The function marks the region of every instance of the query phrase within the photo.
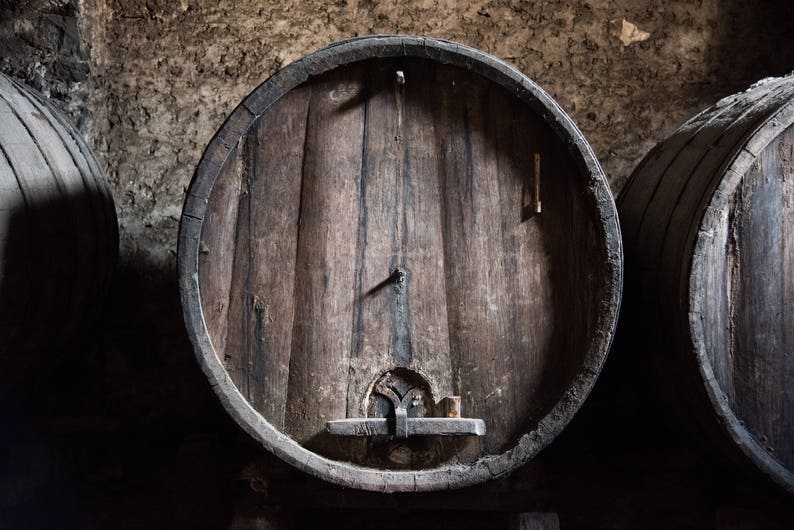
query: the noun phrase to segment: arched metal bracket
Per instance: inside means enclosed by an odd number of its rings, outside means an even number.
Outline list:
[[[447,396],[437,403],[433,403],[429,389],[404,376],[413,373],[401,368],[399,372],[389,372],[381,377],[372,387],[372,393],[384,397],[390,403],[393,414],[386,417],[348,418],[327,422],[327,430],[331,435],[348,436],[367,436],[390,435],[400,438],[406,438],[410,436],[445,435],[471,435],[484,436],[486,431],[484,420],[460,417],[460,396]]]

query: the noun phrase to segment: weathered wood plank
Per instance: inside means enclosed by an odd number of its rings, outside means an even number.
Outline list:
[[[0,76],[0,201],[0,351],[12,350],[18,356],[29,348],[59,343],[72,336],[96,309],[96,300],[105,290],[117,252],[117,233],[114,210],[108,187],[84,141],[66,120],[31,90],[5,76]]]
[[[30,285],[34,280],[30,274],[30,268],[23,265],[32,261],[32,250],[33,242],[30,216],[27,211],[24,194],[17,181],[13,167],[5,154],[0,142],[0,200],[2,204],[0,211],[0,278],[2,278],[2,304],[0,304],[0,332],[7,341],[15,340],[23,326],[30,318],[30,306],[33,302],[30,295],[33,291]]]
[[[435,104],[443,196],[447,296],[455,391],[463,397],[463,409],[473,416],[488,418],[487,451],[495,451],[514,438],[524,423],[533,421],[525,413],[539,401],[538,374],[551,375],[543,370],[551,351],[563,354],[558,344],[551,343],[549,320],[559,316],[548,296],[549,274],[556,251],[543,247],[550,243],[542,232],[543,218],[525,219],[526,188],[535,188],[530,183],[534,166],[534,152],[546,147],[538,140],[540,129],[530,119],[514,125],[510,99],[500,92],[493,92],[477,78],[467,78],[452,70],[441,70],[436,81],[438,85],[452,87]],[[556,185],[549,185],[549,202],[553,205],[560,203]],[[555,224],[567,206],[553,216]],[[535,407],[539,420],[542,407]]]
[[[247,206],[250,210],[251,238],[246,292],[250,298],[247,310],[249,350],[253,356],[249,377],[249,400],[275,426],[283,428],[289,372],[295,299],[294,294],[300,199],[306,125],[310,91],[309,87],[293,91],[266,111],[261,120],[269,125],[258,128],[249,138],[256,141],[249,147],[252,151],[251,181]]]
[[[794,146],[794,127],[781,136],[765,150],[743,180],[734,203],[736,210],[731,215],[735,224],[732,234],[737,263],[735,284],[741,288],[729,292],[730,335],[733,371],[726,375],[735,388],[732,404],[751,432],[765,448],[785,465],[794,470],[794,396],[789,379],[794,363],[789,357],[794,348],[792,333],[794,326],[794,302],[791,273],[794,260],[794,234],[790,231],[794,214],[793,194],[794,182],[791,151]]]
[[[489,283],[488,270],[498,258],[490,253],[488,237],[494,218],[483,211],[494,197],[485,195],[488,184],[496,181],[480,151],[489,147],[475,142],[483,137],[481,112],[477,105],[487,94],[482,86],[470,80],[459,72],[451,69],[439,69],[435,83],[446,89],[439,92],[434,102],[437,142],[439,154],[446,270],[446,282],[454,390],[462,399],[462,409],[477,417],[488,417],[486,448],[492,452],[502,440],[506,426],[501,412],[503,402],[498,391],[503,381],[494,379],[501,377],[479,360],[490,357],[503,363],[504,348],[492,342],[494,331],[490,328],[504,308],[488,301]],[[504,278],[498,269],[493,276],[493,285]],[[495,354],[494,349],[502,350]]]
[[[96,255],[92,248],[100,230],[104,230],[107,223],[95,215],[96,201],[99,193],[95,186],[96,182],[88,171],[83,171],[77,165],[59,134],[60,125],[40,111],[20,87],[3,92],[1,97],[9,104],[32,143],[30,147],[39,153],[56,189],[47,199],[48,202],[34,205],[45,226],[39,226],[41,236],[49,232],[61,232],[61,237],[54,238],[53,246],[47,250],[62,259],[54,260],[58,265],[58,272],[54,282],[57,290],[52,293],[60,299],[60,304],[38,304],[46,308],[53,310],[44,321],[60,319],[64,330],[74,329],[83,317],[82,309],[88,305],[91,298],[96,296],[93,289],[70,289],[68,282],[89,287],[98,275],[104,263],[95,259]],[[81,249],[76,252],[69,249]],[[37,173],[38,178],[44,173]]]
[[[96,159],[72,125],[59,113],[52,109],[40,95],[31,91],[27,91],[17,82],[17,87],[41,115],[50,123],[60,139],[61,146],[66,149],[74,165],[79,170],[80,178],[83,183],[95,222],[97,227],[90,236],[97,249],[97,256],[104,256],[104,249],[118,247],[118,225],[110,187]],[[110,275],[106,273],[95,275],[93,280],[100,290],[107,289]],[[109,264],[115,263],[115,250],[104,261]]]
[[[402,232],[401,213],[403,209],[400,187],[402,164],[402,152],[400,134],[402,116],[398,112],[396,79],[383,68],[366,69],[361,104],[364,116],[363,145],[359,189],[354,284],[354,307],[350,330],[351,337],[350,374],[346,392],[347,406],[345,415],[335,419],[365,416],[369,386],[383,372],[396,366],[406,366],[410,363],[411,347],[410,336],[406,337],[398,315],[400,298],[406,299],[407,293],[398,293],[397,277],[393,274],[397,267],[405,266],[401,250],[407,243]],[[411,316],[403,313],[402,317],[406,319]]]
[[[550,366],[571,355],[578,356],[581,352],[563,352],[558,342],[562,334],[556,322],[560,319],[553,275],[555,255],[551,248],[555,241],[554,226],[569,213],[568,195],[569,175],[560,170],[551,149],[555,142],[553,133],[531,115],[521,112],[521,101],[511,100],[507,106],[493,109],[510,117],[509,121],[501,125],[493,123],[493,134],[498,147],[497,169],[500,182],[498,202],[501,206],[504,256],[509,265],[508,282],[512,310],[508,328],[513,338],[506,354],[512,405],[513,433],[517,433],[522,422],[537,422],[559,396],[555,391],[544,397],[544,388],[551,388],[559,382]],[[534,209],[540,199],[535,193],[540,189],[543,194],[544,211],[539,213]],[[568,190],[561,195],[557,192],[561,187]],[[536,173],[536,158],[541,174]],[[579,358],[574,366],[580,365]]]
[[[29,223],[29,227],[10,228],[13,230],[29,230],[30,240],[24,243],[17,236],[15,246],[7,252],[19,253],[22,245],[28,248],[30,261],[24,266],[29,267],[26,273],[36,278],[28,283],[28,301],[22,310],[26,315],[26,322],[38,323],[53,321],[55,306],[42,302],[54,296],[68,304],[72,296],[63,280],[68,276],[64,274],[66,265],[58,261],[49,261],[47,266],[40,260],[35,259],[34,240],[47,239],[51,246],[47,251],[54,254],[71,256],[67,249],[76,247],[73,232],[65,231],[62,238],[56,237],[57,231],[56,219],[49,217],[54,213],[64,211],[62,184],[53,172],[31,133],[26,128],[13,96],[18,94],[15,87],[6,81],[0,100],[0,122],[4,124],[0,129],[0,142],[9,165],[13,168],[13,175],[26,201],[27,209],[24,222]],[[19,259],[13,255],[9,259]]]
[[[696,232],[691,223],[692,218],[700,218],[708,200],[720,182],[722,173],[726,164],[726,153],[734,153],[740,150],[742,145],[748,136],[765,122],[780,104],[782,98],[787,98],[789,94],[794,94],[792,88],[784,84],[757,98],[756,103],[751,109],[736,117],[735,121],[723,127],[723,133],[716,142],[704,151],[693,171],[701,177],[688,180],[676,199],[674,208],[669,218],[660,250],[660,265],[665,268],[671,268],[681,263],[687,247],[692,245],[692,234]],[[670,289],[680,289],[680,284],[668,283]]]
[[[365,106],[359,100],[366,97],[360,71],[339,73],[333,72],[313,83],[308,115],[303,169],[295,285],[295,311],[285,424],[286,431],[299,442],[305,442],[325,431],[326,420],[346,418],[348,377],[354,300],[354,291],[350,288],[355,276],[356,252],[356,235],[358,230],[365,117]]]
[[[242,346],[240,339],[233,339],[231,349],[227,343],[229,321],[230,301],[234,293],[239,293],[239,289],[231,289],[236,270],[234,266],[237,247],[240,243],[237,238],[237,221],[240,202],[242,167],[242,149],[239,145],[233,151],[227,162],[219,173],[217,182],[212,191],[212,206],[206,213],[200,243],[202,250],[199,256],[199,266],[203,316],[214,347],[226,367],[235,366],[237,357]]]
[[[259,127],[256,122],[243,143],[233,150],[214,187],[202,237],[203,252],[200,261],[205,319],[216,347],[238,386],[245,389],[246,396],[273,425],[283,426],[293,319],[293,288],[303,147],[308,92],[297,90],[266,111],[269,127]]]
[[[408,287],[412,352],[410,367],[428,378],[437,399],[456,394],[453,388],[448,304],[445,282],[445,271],[448,265],[445,260],[438,158],[433,109],[433,91],[427,89],[427,81],[435,78],[435,67],[425,63],[399,64],[398,66],[404,70],[405,84],[400,90],[403,98],[401,103],[402,125],[400,135],[402,146],[401,192],[403,199],[403,228],[406,240],[411,242],[403,250],[404,260],[411,274]],[[464,409],[463,414],[469,416],[472,411]]]
[[[220,219],[207,219],[208,223],[223,222],[228,228],[216,241],[219,257],[212,258],[225,268],[217,271],[228,283],[218,282],[215,310],[220,328],[214,331],[224,344],[223,355],[234,381],[252,403],[267,419],[282,429],[284,422],[294,312],[292,291],[294,285],[304,139],[309,89],[294,91],[271,107],[249,130],[244,143],[238,149],[241,157],[228,161],[223,180],[212,192],[224,194],[211,201],[216,208],[209,210],[208,215],[219,215]],[[211,278],[214,271],[207,269],[206,276]],[[226,303],[221,295],[225,290],[227,298]]]
[[[752,101],[741,100],[737,105],[728,108],[728,112],[720,112],[708,122],[708,126],[699,130],[683,149],[674,152],[674,159],[662,174],[663,184],[659,186],[652,201],[648,204],[638,236],[638,255],[646,258],[639,265],[644,268],[656,266],[653,262],[666,259],[665,266],[669,268],[675,266],[671,263],[679,257],[681,245],[677,243],[685,240],[687,232],[681,224],[688,226],[701,197],[710,184],[719,165],[723,163],[726,151],[732,149],[765,115]],[[764,92],[759,102],[774,98],[775,90]],[[694,173],[701,178],[689,178]],[[673,288],[670,283],[665,288]]]
[[[236,215],[226,217],[226,223],[234,230],[231,244],[228,249],[218,249],[229,253],[217,253],[218,259],[223,262],[216,267],[224,269],[230,266],[227,260],[231,258],[230,275],[217,277],[223,283],[229,282],[229,293],[227,299],[228,317],[222,321],[225,326],[225,334],[213,338],[224,348],[217,351],[232,380],[243,396],[249,397],[249,375],[255,352],[250,351],[249,344],[248,305],[254,302],[247,290],[248,277],[250,273],[252,212],[248,205],[252,175],[251,169],[252,159],[257,155],[250,150],[250,139],[246,136],[236,147],[238,161],[231,159],[222,167],[220,175],[225,185],[219,186],[219,195],[213,202],[218,204],[206,212],[211,216],[216,209],[222,213],[224,207],[236,211]],[[213,301],[214,311],[223,311],[223,295],[219,293]],[[228,201],[236,201],[238,205],[230,208]],[[235,192],[233,186],[235,182],[239,182],[239,189]],[[200,253],[205,251],[200,242]],[[224,331],[222,326],[217,332]]]

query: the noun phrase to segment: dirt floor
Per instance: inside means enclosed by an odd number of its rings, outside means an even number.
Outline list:
[[[594,446],[588,440],[620,399],[604,389],[589,413],[546,457],[506,482],[456,496],[432,496],[422,501],[351,494],[305,479],[262,452],[224,416],[196,365],[183,328],[175,281],[176,239],[184,194],[204,148],[234,107],[273,72],[304,55],[339,40],[367,34],[415,34],[457,41],[483,50],[514,65],[552,95],[575,121],[595,150],[615,194],[647,151],[698,111],[764,77],[784,74],[794,69],[794,3],[783,0],[675,0],[575,0],[409,1],[339,0],[335,2],[276,0],[0,0],[0,68],[41,90],[71,115],[94,149],[111,182],[118,210],[121,245],[120,263],[98,332],[63,347],[42,377],[47,389],[13,405],[0,490],[14,492],[0,507],[0,528],[50,528],[52,519],[36,508],[46,501],[66,528],[221,528],[280,528],[309,526],[314,519],[333,517],[340,506],[380,512],[370,520],[385,528],[405,515],[418,503],[428,512],[423,524],[444,528],[442,506],[467,509],[559,511],[564,528],[709,528],[721,520],[744,521],[738,528],[758,528],[758,510],[774,512],[787,502],[771,496],[759,507],[742,502],[744,487],[735,481],[715,492],[720,480],[705,478],[691,470],[705,466],[687,446],[674,451],[624,440],[628,426],[614,431],[629,447],[605,457],[598,451],[617,441],[607,436]],[[457,527],[487,527],[488,514],[455,516]],[[38,466],[27,483],[19,480],[34,463]],[[316,499],[297,506],[294,499],[303,495]],[[660,434],[648,426],[645,442]],[[621,383],[607,372],[604,385]]]

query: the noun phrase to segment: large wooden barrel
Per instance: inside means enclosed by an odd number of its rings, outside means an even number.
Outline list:
[[[647,348],[657,340],[666,349],[663,364],[672,368],[665,385],[674,389],[696,422],[732,451],[787,489],[794,492],[794,125],[794,77],[764,80],[743,93],[729,96],[693,118],[649,153],[635,171],[620,196],[619,207],[625,242],[627,275],[627,313],[644,317],[636,325],[651,330],[641,336]]]
[[[383,491],[418,491],[461,487],[508,473],[535,455],[561,431],[588,394],[608,352],[622,286],[622,252],[614,203],[600,166],[578,129],[550,97],[518,71],[483,53],[455,43],[415,37],[379,36],[341,42],[287,66],[260,86],[234,111],[209,145],[190,185],[180,226],[179,278],[186,325],[202,367],[232,417],[267,448],[300,469],[344,486]]]
[[[119,251],[115,209],[108,185],[94,157],[79,134],[56,109],[35,92],[0,73],[0,352],[16,353],[36,347],[57,344],[73,335],[97,307],[98,300],[106,288]]]

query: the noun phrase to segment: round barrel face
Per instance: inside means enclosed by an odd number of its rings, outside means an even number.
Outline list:
[[[208,148],[191,186],[182,221],[180,271],[187,323],[199,358],[227,409],[252,435],[295,466],[344,485],[388,491],[443,489],[479,482],[517,467],[546,445],[567,422],[585,398],[605,358],[614,326],[621,281],[621,251],[614,207],[600,168],[577,130],[547,95],[513,69],[476,51],[450,43],[410,37],[374,37],[330,47],[283,71],[258,88],[232,115]]]
[[[700,275],[704,274],[703,282],[702,327],[705,353],[713,371],[715,382],[726,401],[725,405],[758,448],[782,467],[777,473],[788,475],[791,485],[794,468],[794,355],[794,126],[788,125],[756,157],[728,197],[724,213],[718,218]]]

